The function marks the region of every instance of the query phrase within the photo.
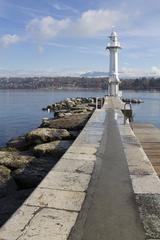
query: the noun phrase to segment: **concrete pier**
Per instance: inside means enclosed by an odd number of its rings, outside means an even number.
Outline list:
[[[124,106],[118,97],[107,97],[103,109],[97,109],[93,114],[83,130],[73,144],[63,156],[57,164],[48,174],[31,195],[24,203],[0,230],[0,240],[39,240],[44,239],[51,240],[101,240],[105,239],[114,240],[121,239],[125,240],[154,239],[160,239],[160,181],[153,167],[145,153],[139,141],[134,134],[128,122],[124,126],[124,118],[121,110]]]
[[[93,183],[94,193],[88,200],[89,209],[86,217],[85,224],[81,228],[81,232],[75,230],[75,231],[70,239],[75,240],[79,239],[88,240],[104,240],[108,239],[131,240],[140,240],[145,239],[144,235],[145,236],[138,212],[138,207],[136,206],[127,164],[117,124],[115,117],[116,117],[114,110],[110,104],[108,104],[107,109],[107,114],[105,122],[105,128],[101,146],[100,146],[98,155],[99,157],[98,161],[98,165],[95,170],[94,175],[97,175],[97,180]],[[75,228],[79,229],[82,220],[80,220],[79,225]],[[90,194],[88,191],[88,195]]]

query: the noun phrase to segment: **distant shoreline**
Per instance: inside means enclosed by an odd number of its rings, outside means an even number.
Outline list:
[[[97,88],[73,88],[75,87],[67,88],[63,87],[61,88],[0,88],[0,90],[34,90],[36,91],[41,90],[46,91],[44,90],[48,91],[53,90],[59,91],[63,90],[68,91],[74,90],[77,91],[104,91],[106,90],[107,92],[107,89]],[[129,91],[141,91],[160,92],[160,88],[147,88],[149,89],[145,88],[146,89],[142,88],[120,88],[120,91],[126,90]]]
[[[96,77],[91,78],[85,77],[35,77],[17,78],[13,77],[13,78],[9,77],[11,78],[0,78],[0,89],[4,90],[7,89],[26,89],[36,89],[34,90],[42,89],[42,90],[46,89],[51,90],[51,89],[56,90],[84,90],[106,90],[107,88],[108,78],[106,77]],[[127,79],[122,79],[121,82],[120,86],[120,90],[134,90],[139,91],[137,90],[150,91],[160,91],[160,78],[153,78],[141,77],[143,78]]]

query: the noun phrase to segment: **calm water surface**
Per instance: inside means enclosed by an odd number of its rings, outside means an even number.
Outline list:
[[[104,96],[106,91],[90,91],[60,90],[0,90],[0,146],[3,146],[10,138],[18,136],[23,134],[30,130],[39,126],[43,117],[51,117],[52,113],[43,112],[41,109],[47,105],[67,98],[68,97],[79,97]],[[146,92],[124,91],[123,94],[124,97],[136,98],[140,98],[144,100],[144,103],[133,107],[134,109],[135,121],[142,122],[147,122],[152,123],[158,127],[160,127],[160,92]]]
[[[145,123],[149,123],[153,124],[157,127],[160,128],[160,92],[152,91],[153,92],[145,91],[124,91],[123,94],[124,97],[137,98],[139,98],[143,100],[145,102],[141,104],[137,104],[133,105],[134,115],[134,121],[136,122]]]

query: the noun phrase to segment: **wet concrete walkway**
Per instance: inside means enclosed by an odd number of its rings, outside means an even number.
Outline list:
[[[86,201],[90,207],[86,215],[85,224],[81,228],[81,232],[74,232],[73,239],[92,240],[144,240],[145,238],[143,227],[140,220],[137,207],[135,201],[128,170],[127,162],[124,154],[116,121],[115,122],[114,109],[108,109],[107,112],[106,127],[102,141],[99,151],[98,156],[97,166],[94,174],[97,175],[97,180],[92,182],[92,187],[90,188],[94,192],[91,199],[86,199]],[[82,218],[78,224],[77,229],[80,229]]]

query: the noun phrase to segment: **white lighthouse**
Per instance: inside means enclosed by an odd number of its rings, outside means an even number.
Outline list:
[[[118,51],[121,47],[119,42],[118,40],[118,36],[116,32],[114,31],[113,30],[110,36],[109,35],[110,41],[108,45],[107,45],[106,49],[109,49],[110,53],[110,63],[109,72],[108,89],[108,95],[111,96],[118,96],[119,94],[119,85],[120,81],[118,75]]]

